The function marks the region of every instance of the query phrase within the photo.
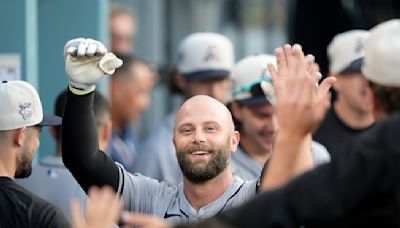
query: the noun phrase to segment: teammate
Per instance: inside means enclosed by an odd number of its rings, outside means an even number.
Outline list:
[[[241,139],[238,149],[232,157],[233,173],[245,180],[251,180],[259,177],[265,164],[271,156],[276,135],[279,129],[274,112],[274,104],[275,96],[273,90],[272,80],[267,71],[266,64],[269,63],[276,65],[276,59],[273,55],[259,54],[249,56],[237,62],[232,69],[231,76],[233,87],[232,101],[229,106],[235,121],[236,127],[241,135]],[[298,174],[330,160],[329,154],[323,146],[313,141],[311,145],[311,149],[304,155],[296,173]],[[263,81],[269,84],[270,92],[269,99],[267,99],[262,90],[260,84]]]
[[[108,153],[114,161],[121,163],[128,171],[133,171],[133,163],[138,153],[140,141],[133,129],[133,125],[139,118],[143,111],[147,109],[150,104],[150,93],[156,81],[156,76],[154,71],[145,63],[139,59],[128,56],[119,57],[123,60],[124,65],[116,70],[110,82],[111,108],[111,113],[113,125],[112,137]]]
[[[400,203],[399,199],[400,185],[400,174],[399,169],[400,159],[398,134],[400,134],[400,117],[398,112],[400,108],[400,60],[398,56],[400,49],[400,19],[394,19],[379,24],[371,29],[371,33],[365,43],[365,56],[362,71],[372,87],[375,113],[379,113],[378,122],[374,127],[357,137],[345,148],[344,153],[339,154],[332,162],[321,166],[310,172],[294,180],[282,189],[264,194],[239,210],[235,210],[220,217],[217,223],[224,224],[229,227],[255,226],[268,227],[297,227],[303,224],[308,227],[400,227],[399,213]],[[319,107],[313,104],[312,99],[308,99],[308,103],[300,105],[311,111],[300,113],[292,111],[294,106],[281,104],[284,108],[283,113],[290,113],[290,118],[286,118],[286,123],[294,129],[299,129],[281,142],[295,151],[297,137],[311,130],[322,118],[312,111]],[[306,97],[310,94],[311,88],[306,90],[303,81],[293,78],[292,83],[299,85],[300,97]],[[303,122],[294,122],[299,118]],[[293,89],[285,92],[293,93]],[[297,105],[302,103],[291,103]]]
[[[185,100],[195,95],[208,95],[222,102],[225,102],[230,91],[230,87],[229,72],[234,63],[234,53],[233,46],[230,40],[221,34],[213,33],[194,33],[183,39],[178,50],[178,60],[177,64],[178,74],[176,75],[179,87],[184,91]],[[161,125],[151,132],[145,140],[139,150],[140,152],[134,162],[134,171],[161,181],[165,181],[170,184],[178,184],[182,181],[182,177],[178,162],[175,155],[175,148],[172,142],[174,119],[175,121],[175,112],[168,115]]]
[[[137,26],[133,11],[129,6],[120,2],[113,2],[112,4],[110,17],[109,18],[109,26],[110,32],[111,50],[118,55],[132,55],[134,50],[134,38],[136,34]]]
[[[362,57],[364,56],[364,40],[369,36],[369,31],[361,30],[352,30],[336,35],[328,47],[328,55],[330,62],[330,74],[336,76],[337,80],[333,87],[337,94],[337,98],[327,113],[325,119],[314,133],[314,139],[327,147],[332,156],[336,156],[337,153],[340,153],[346,143],[359,134],[368,129],[373,125],[374,121],[372,110],[371,90],[368,85],[368,82],[361,72]]]
[[[61,157],[62,153],[61,148],[61,126],[52,126],[50,131],[56,142],[56,152],[53,156],[48,156],[39,161],[38,165],[34,167],[31,175],[27,178],[17,179],[16,182],[33,193],[45,199],[59,207],[69,220],[71,218],[69,205],[72,198],[75,197],[82,201],[86,201],[86,194],[79,185],[68,170],[64,165]],[[109,109],[109,104],[106,98],[101,93],[96,91],[94,95],[93,109],[99,134],[99,147],[101,151],[106,151],[111,135],[111,130],[112,126]],[[54,114],[57,116],[62,117],[64,109],[65,100],[67,92],[68,91],[64,90],[57,96],[54,109]]]
[[[231,154],[236,150],[240,137],[238,132],[234,130],[233,120],[227,107],[215,99],[204,95],[195,96],[187,100],[178,111],[175,119],[173,141],[176,148],[176,155],[183,174],[183,182],[177,186],[170,186],[163,182],[139,175],[130,174],[120,164],[115,163],[102,153],[98,151],[95,126],[93,121],[91,104],[96,82],[105,74],[112,74],[115,68],[120,66],[121,62],[111,53],[105,53],[103,44],[89,39],[70,40],[65,46],[66,54],[66,69],[70,83],[64,115],[62,131],[63,161],[86,192],[91,185],[109,185],[122,196],[124,203],[124,208],[129,211],[153,214],[173,224],[180,222],[190,222],[210,217],[225,210],[240,205],[256,194],[258,180],[246,182],[239,178],[233,176],[229,161]],[[269,188],[264,179],[268,180],[268,175],[261,178],[261,189]],[[272,178],[270,182],[275,183]]]
[[[1,102],[0,109],[0,199],[0,227],[69,227],[68,222],[60,210],[52,204],[33,194],[14,182],[14,178],[24,178],[29,176],[32,170],[31,163],[34,156],[39,146],[39,134],[43,126],[47,126],[60,125],[61,121],[60,117],[48,116],[43,116],[42,106],[39,96],[36,91],[29,83],[22,81],[2,81],[0,84],[0,98]]]

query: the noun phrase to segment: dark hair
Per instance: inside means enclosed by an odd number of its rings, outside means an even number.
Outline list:
[[[233,102],[236,102],[236,104],[240,106],[237,102],[236,101],[232,101],[228,103],[227,102],[226,106],[231,113],[234,125],[235,130],[236,130],[240,132],[242,131],[242,123],[237,119],[236,118],[232,109]]]
[[[127,79],[131,79],[131,76],[133,69],[136,66],[133,64],[142,64],[149,68],[149,69],[153,70],[153,68],[148,62],[143,59],[141,59],[131,55],[117,55],[118,59],[119,58],[123,61],[123,65],[115,70],[114,74],[111,77],[111,79],[123,79],[121,78]]]
[[[379,101],[383,108],[386,113],[391,113],[396,111],[400,111],[400,88],[396,87],[384,86],[371,82],[369,82],[369,84],[372,90],[374,95],[378,101]]]
[[[130,5],[120,2],[114,2],[111,4],[110,17],[121,14],[129,15],[132,19],[134,22],[135,20],[135,13],[133,7],[130,6]]]
[[[103,119],[109,115],[110,106],[108,101],[106,97],[104,96],[99,92],[95,90],[94,93],[93,109],[96,121],[96,122],[98,126],[102,124]],[[63,115],[67,94],[67,90],[62,90],[59,94],[56,99],[54,109],[54,114],[60,117],[64,116]],[[56,140],[59,141],[61,140],[61,126],[57,126],[56,129]]]

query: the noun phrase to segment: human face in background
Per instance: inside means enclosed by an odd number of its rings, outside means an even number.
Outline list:
[[[233,111],[236,119],[241,122],[241,127],[240,131],[241,135],[241,145],[246,147],[246,149],[250,149],[254,150],[254,153],[260,154],[264,153],[271,152],[278,128],[273,106],[267,103],[263,104],[254,105],[246,106],[238,106],[238,108]]]
[[[132,64],[132,68],[130,77],[126,79],[121,79],[117,82],[114,82],[119,84],[117,90],[113,92],[112,103],[116,111],[112,114],[119,116],[120,122],[124,123],[133,122],[140,118],[141,114],[150,106],[151,99],[150,97],[151,91],[154,85],[156,80],[156,75],[147,65],[137,62]]]
[[[118,13],[111,16],[109,21],[111,37],[111,49],[114,53],[126,55],[132,54],[134,46],[134,38],[136,31],[136,26],[134,20],[130,15],[123,13]]]
[[[227,100],[227,96],[230,92],[230,81],[228,77],[220,79],[200,79],[192,80],[188,82],[188,92],[190,96],[201,95],[206,95],[214,98],[219,101],[223,103]]]
[[[356,112],[363,114],[367,114],[372,112],[372,92],[365,77],[360,73],[353,73],[345,75],[339,75],[335,84],[334,83],[334,88],[338,94],[338,101],[340,98],[340,102],[342,102],[350,109]]]

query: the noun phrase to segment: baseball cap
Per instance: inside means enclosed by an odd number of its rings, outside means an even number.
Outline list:
[[[276,68],[276,57],[272,55],[266,54],[259,54],[246,57],[236,63],[232,69],[231,73],[232,87],[232,99],[240,104],[240,105],[245,106],[269,103],[273,105],[275,100],[275,96],[271,77],[267,68],[267,64],[270,63],[274,64]],[[267,94],[264,93],[260,85],[262,81],[265,81],[268,88],[267,90]]]
[[[366,41],[365,55],[364,64],[362,68],[362,71],[365,77],[370,81],[380,85],[392,87],[400,87],[400,60],[399,56],[400,50],[400,19],[393,19],[377,25],[370,30],[371,34]]]
[[[29,126],[39,125],[44,126],[53,126],[61,124],[61,118],[56,116],[43,116],[42,105],[38,94],[32,85],[24,81],[15,80],[11,81],[2,81],[0,84],[0,98],[1,102],[0,109],[0,131],[11,130]]]
[[[220,34],[214,33],[194,33],[184,38],[179,47],[178,52],[178,56],[177,71],[188,80],[199,79],[211,79],[224,78],[228,77],[231,69],[234,63],[234,52],[232,42],[226,37]]]
[[[336,75],[341,74],[339,75],[351,73],[361,72],[361,68],[363,60],[364,54],[364,47],[365,39],[369,36],[369,31],[365,30],[351,30],[344,32],[337,35],[333,38],[327,49],[328,55],[330,62],[329,68],[331,73]]]

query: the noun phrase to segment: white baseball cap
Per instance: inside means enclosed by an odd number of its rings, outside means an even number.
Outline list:
[[[229,76],[229,73],[234,63],[234,52],[232,42],[226,37],[220,34],[214,33],[193,33],[182,40],[178,52],[178,57],[177,68],[179,73],[189,80],[197,79],[216,78],[225,78]]]
[[[276,57],[272,55],[266,54],[258,54],[246,57],[236,63],[232,69],[231,73],[232,87],[232,99],[237,102],[241,105],[245,106],[250,105],[254,105],[267,103],[274,104],[275,100],[275,96],[271,77],[267,68],[267,63],[272,63],[276,68]],[[260,84],[262,81],[266,81],[268,87],[267,94],[264,94],[261,88]]]
[[[351,30],[344,32],[337,35],[333,38],[327,49],[328,57],[330,62],[329,67],[330,73],[337,75],[342,74],[357,72],[361,72],[361,68],[364,55],[364,47],[365,39],[370,35],[369,31],[365,30]]]
[[[15,80],[13,81],[4,81],[0,82],[0,99],[1,103],[0,108],[0,131],[11,130],[35,125],[48,126],[55,126],[61,124],[61,118],[56,116],[43,116],[43,112],[41,102],[38,94],[32,85],[24,81]]]
[[[371,34],[366,41],[366,45],[364,63],[362,70],[365,77],[370,81],[380,85],[394,87],[400,87],[400,59],[399,55],[400,51],[400,19],[393,19],[377,25],[370,30]]]

